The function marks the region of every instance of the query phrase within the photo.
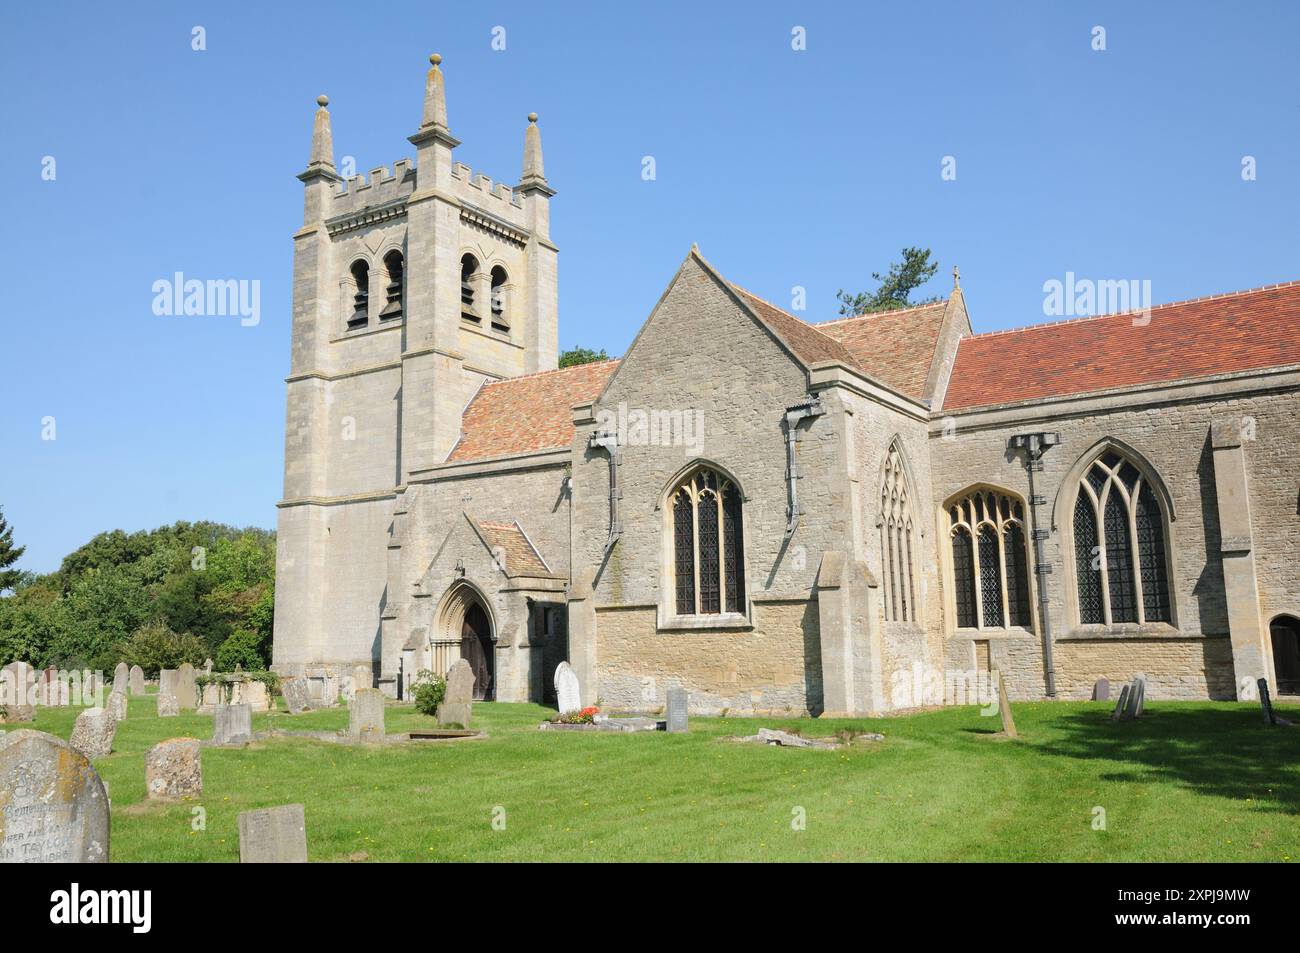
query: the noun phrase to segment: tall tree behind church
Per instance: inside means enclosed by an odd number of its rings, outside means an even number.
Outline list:
[[[902,249],[902,260],[891,264],[887,274],[872,272],[872,277],[881,284],[875,292],[850,293],[840,289],[835,297],[841,302],[840,315],[855,316],[869,313],[893,310],[934,302],[941,299],[933,297],[913,302],[910,297],[913,291],[928,281],[937,271],[939,262],[930,260],[931,252],[929,248],[907,247]]]

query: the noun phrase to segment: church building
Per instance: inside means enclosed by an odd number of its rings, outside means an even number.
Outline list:
[[[343,180],[335,168],[327,99],[319,98],[295,244],[291,355],[287,389],[284,496],[279,506],[273,669],[306,677],[322,696],[350,688],[358,665],[391,697],[406,697],[420,671],[443,673],[462,656],[475,668],[479,698],[550,702],[556,665],[567,659],[578,675],[583,703],[614,710],[660,710],[670,687],[686,688],[694,713],[868,714],[963,700],[963,690],[998,669],[1014,699],[1088,699],[1097,680],[1125,681],[1142,672],[1152,699],[1248,699],[1262,677],[1276,695],[1300,692],[1300,281],[1120,313],[976,335],[957,276],[946,299],[912,308],[811,323],[759,298],[720,273],[692,246],[622,359],[558,369],[558,249],[550,237],[551,199],[536,114],[528,115],[518,184],[499,183],[455,159],[439,56],[432,56],[411,160]]]

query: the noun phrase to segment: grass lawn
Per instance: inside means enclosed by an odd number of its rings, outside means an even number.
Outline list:
[[[143,758],[148,747],[169,736],[211,737],[211,716],[156,717],[153,697],[132,698],[112,756],[95,761],[113,803],[111,854],[114,861],[238,861],[237,812],[292,802],[305,803],[310,858],[338,862],[363,851],[370,861],[457,860],[526,861],[564,860],[891,861],[993,860],[1144,861],[1170,860],[1293,861],[1300,857],[1300,728],[1264,727],[1257,704],[1153,702],[1138,723],[1113,724],[1105,703],[1021,703],[1014,705],[1020,741],[995,736],[997,721],[965,706],[888,719],[841,721],[693,718],[688,735],[538,732],[536,726],[549,711],[529,704],[475,705],[476,725],[490,732],[488,740],[418,745],[355,747],[294,738],[203,751],[204,797],[166,806],[144,802]],[[829,735],[846,727],[884,732],[886,740],[835,752],[735,744],[724,739],[756,731],[759,726],[796,728],[810,735]],[[254,716],[254,728],[331,730],[346,727],[348,712],[341,708],[291,716],[281,711]],[[77,710],[37,708],[35,728],[68,738]],[[388,708],[389,732],[431,725],[411,708]],[[192,831],[192,810],[203,806],[207,830]],[[806,811],[806,830],[791,829],[796,807]],[[505,830],[493,830],[493,811],[505,808]],[[1097,806],[1105,810],[1105,830],[1092,829]],[[1278,709],[1300,723],[1300,708]]]

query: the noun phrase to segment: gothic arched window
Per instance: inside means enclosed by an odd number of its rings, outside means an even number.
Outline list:
[[[474,287],[472,279],[479,273],[479,263],[473,255],[466,253],[461,260],[461,295],[462,317],[473,322],[479,322],[480,318],[478,313]]]
[[[492,268],[490,275],[491,289],[490,293],[491,323],[493,330],[507,333],[510,329],[506,305],[506,284],[509,279],[504,268],[498,265]]]
[[[380,320],[388,320],[400,317],[403,312],[404,266],[402,253],[394,249],[384,256],[383,260],[388,276],[388,282],[385,289],[386,301],[379,315]]]
[[[890,446],[884,463],[878,524],[880,531],[885,620],[891,621],[914,622],[918,619],[913,574],[914,529],[910,502],[911,494],[899,447],[895,442]]]
[[[1080,481],[1072,521],[1079,619],[1082,624],[1104,624],[1170,622],[1171,616],[1165,544],[1165,517],[1156,496],[1140,470],[1117,452],[1109,449],[1089,466]]]
[[[369,268],[367,262],[359,259],[352,264],[350,271],[354,282],[355,288],[353,299],[353,310],[347,321],[348,328],[356,328],[368,324]]]
[[[744,555],[741,491],[730,479],[711,469],[701,467],[679,484],[670,496],[673,522],[672,550],[677,615],[740,613],[745,611]]]
[[[1023,505],[1019,500],[994,490],[980,489],[947,503],[952,554],[954,604],[957,628],[980,628],[1031,627],[1027,553]]]

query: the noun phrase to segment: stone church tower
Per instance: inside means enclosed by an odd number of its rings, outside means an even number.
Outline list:
[[[388,580],[404,577],[393,525],[403,518],[405,490],[413,475],[443,462],[459,438],[462,411],[485,382],[551,370],[557,362],[557,250],[548,237],[551,190],[545,179],[536,113],[528,116],[522,176],[517,186],[496,183],[452,158],[459,143],[449,128],[440,55],[433,54],[427,75],[421,124],[409,140],[418,150],[415,166],[407,159],[344,180],[335,169],[328,98],[319,97],[308,166],[299,176],[305,191],[303,226],[295,234],[291,364],[287,388],[284,498],[279,504],[274,669],[282,674],[307,674],[328,692],[327,680],[350,676],[357,665],[371,666],[378,677],[383,625],[397,616],[402,595],[389,591]]]

